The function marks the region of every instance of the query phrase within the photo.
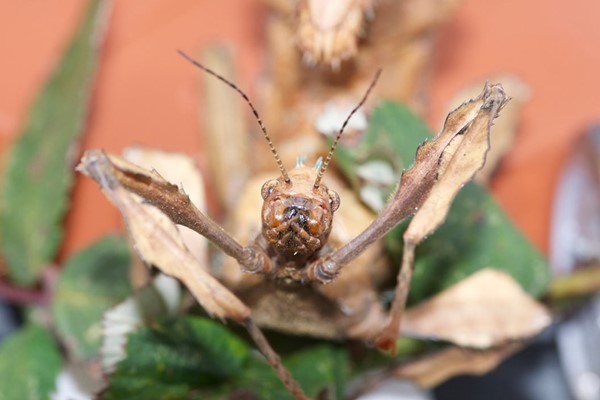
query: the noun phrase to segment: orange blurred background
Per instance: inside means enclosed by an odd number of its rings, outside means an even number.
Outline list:
[[[596,28],[600,10],[600,1],[584,0],[570,4],[561,0],[505,1],[486,1],[466,0],[460,10],[443,28],[437,42],[436,60],[430,84],[431,108],[427,119],[436,132],[450,97],[462,87],[498,72],[516,73],[532,88],[533,96],[523,111],[519,136],[493,184],[494,194],[509,215],[539,249],[547,252],[549,221],[554,185],[571,144],[600,114],[600,79],[595,75],[600,69],[600,29]],[[81,143],[82,148],[99,147],[116,152],[129,145],[138,144],[186,152],[204,162],[198,112],[199,98],[197,71],[181,60],[174,50],[180,48],[194,54],[204,45],[218,40],[230,42],[234,47],[239,84],[250,91],[261,70],[263,55],[263,22],[267,12],[258,0],[231,0],[224,2],[201,0],[146,0],[112,2],[112,15],[100,66],[88,129]],[[85,4],[82,0],[0,1],[0,153],[4,153],[22,126],[29,106],[52,69],[77,25]],[[62,250],[63,257],[93,241],[105,233],[119,229],[119,217],[90,179],[78,177],[74,188],[73,205],[67,217],[67,239]]]

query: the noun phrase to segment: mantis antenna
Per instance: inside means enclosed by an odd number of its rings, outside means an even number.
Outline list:
[[[330,162],[336,147],[343,133],[346,126],[351,118],[359,108],[363,105],[377,81],[381,73],[381,68],[376,73],[370,85],[366,91],[363,97],[360,101],[350,113],[346,119],[343,123],[339,132],[335,138],[329,151],[320,168],[316,179],[315,180],[314,187],[316,190],[319,186],[325,171],[327,168]]]
[[[251,109],[260,127],[282,175],[288,185],[291,181],[286,170],[262,121],[257,111],[248,97],[240,88],[219,74],[199,63],[184,52],[180,50],[177,50],[179,54],[192,64],[209,74],[215,77],[229,86],[240,94],[247,103]]]

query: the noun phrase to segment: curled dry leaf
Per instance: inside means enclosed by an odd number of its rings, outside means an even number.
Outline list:
[[[100,150],[87,151],[77,169],[99,182],[103,191],[119,210],[126,222],[129,233],[139,254],[148,264],[156,266],[164,273],[178,279],[184,283],[207,312],[220,318],[230,318],[241,323],[250,316],[250,309],[207,272],[187,249],[181,239],[174,223],[168,218],[132,194],[122,186],[117,176],[116,170],[134,177],[140,181],[149,181],[164,185],[169,184],[155,172],[149,172],[117,157],[109,157]]]
[[[496,348],[483,351],[475,350],[463,349],[456,347],[448,348],[437,353],[425,356],[398,366],[392,373],[397,377],[411,380],[423,387],[433,387],[456,375],[467,374],[472,374],[481,375],[493,369],[503,360],[508,356],[521,348],[521,344],[513,343]]]
[[[515,280],[504,272],[492,269],[483,269],[430,299],[406,311],[402,323],[402,333],[406,335],[430,338],[452,342],[460,346],[481,349],[499,346],[511,341],[526,339],[535,335],[551,323],[551,315],[547,309],[524,292]]]

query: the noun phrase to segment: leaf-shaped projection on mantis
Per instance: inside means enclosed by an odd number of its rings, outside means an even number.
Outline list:
[[[130,192],[121,183],[119,178],[147,184],[157,193],[162,193],[162,197],[172,197],[182,203],[181,208],[188,208],[191,212],[198,211],[186,195],[182,193],[178,187],[167,182],[158,173],[147,171],[118,157],[108,156],[99,150],[90,150],[84,156],[78,170],[94,178],[108,197],[120,211],[125,221],[134,245],[138,253],[147,264],[155,266],[167,275],[175,277],[184,283],[208,313],[220,318],[228,318],[241,322],[250,316],[250,310],[226,288],[207,272],[204,268],[185,246],[174,222],[158,210]]]
[[[391,221],[399,221],[409,214],[416,213],[403,235],[404,241],[404,251],[389,322],[377,340],[378,347],[393,349],[400,330],[400,324],[410,286],[414,262],[414,251],[416,246],[428,235],[435,231],[444,220],[457,193],[474,175],[484,165],[486,155],[489,149],[489,135],[494,120],[503,106],[508,100],[501,85],[486,85],[480,96],[462,105],[448,115],[442,131],[435,139],[420,146],[413,166],[403,174],[401,182],[395,194],[389,201],[382,215],[389,216]],[[391,224],[385,220],[380,225]]]
[[[487,190],[472,182],[465,185],[454,200],[444,224],[419,245],[416,251],[415,270],[411,284],[409,303],[415,304],[452,285],[481,269],[491,266],[509,273],[529,294],[538,297],[544,293],[549,281],[548,263],[539,252],[516,227]],[[432,134],[419,118],[403,105],[384,100],[372,112],[368,129],[361,141],[353,145],[341,145],[336,152],[336,162],[357,193],[361,193],[365,187],[378,187],[377,197],[387,199],[393,187],[379,186],[364,176],[360,176],[357,171],[375,161],[385,163],[395,171],[408,167],[414,163],[415,151],[419,144],[431,138]],[[403,232],[409,224],[405,221],[386,235],[386,245],[394,265],[399,265],[402,256]],[[506,125],[505,117],[515,125],[515,116],[506,114],[515,108],[512,99],[502,111],[501,118],[496,120],[491,137],[502,134],[499,129]]]

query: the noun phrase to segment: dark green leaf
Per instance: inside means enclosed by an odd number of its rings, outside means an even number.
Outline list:
[[[167,318],[175,315],[180,305],[181,297],[181,290],[180,283],[174,279],[162,274],[157,274],[152,281],[137,290],[120,303],[105,312],[102,318],[102,345],[100,353],[103,369],[107,371],[113,371],[117,363],[126,357],[125,345],[129,335],[142,326],[152,325]]]
[[[57,331],[70,349],[80,358],[87,359],[96,355],[100,347],[101,339],[101,321],[104,312],[125,298],[131,291],[128,274],[130,261],[129,251],[126,243],[122,238],[110,236],[99,241],[82,251],[76,254],[66,262],[57,283],[53,305],[53,316]]]
[[[297,353],[284,360],[284,363],[310,396],[316,396],[324,389],[333,394],[330,398],[342,399],[350,373],[348,354],[344,349],[338,348],[331,345],[320,345]]]
[[[109,386],[101,397],[105,399],[172,399],[185,398],[194,389],[208,386],[217,389],[219,384],[223,384],[242,373],[249,354],[249,348],[245,343],[232,334],[223,326],[211,320],[191,317],[184,317],[165,322],[153,328],[141,328],[130,336],[126,348],[127,358],[118,364],[115,372],[108,377]]]
[[[357,145],[352,147],[339,146],[335,154],[336,163],[343,172],[355,190],[358,190],[362,182],[356,172],[358,166],[363,165],[369,161],[378,160],[389,163],[399,176],[402,169],[408,168],[414,161],[417,146],[427,139],[431,137],[430,132],[424,123],[405,106],[391,101],[383,101],[372,111],[368,129]],[[386,196],[393,189],[392,185],[381,192]]]
[[[543,294],[547,288],[550,278],[546,260],[514,226],[487,191],[473,182],[463,188],[456,198],[443,225],[417,248],[415,259],[415,269],[411,285],[410,302],[415,303],[421,301],[463,279],[481,269],[491,267],[507,272],[530,294],[537,297]],[[399,236],[390,236],[388,240],[397,242]]]
[[[331,345],[323,344],[300,351],[294,353],[288,357],[283,358],[284,364],[302,387],[308,396],[314,398],[325,389],[332,399],[342,399],[345,387],[350,375],[349,361],[346,351]],[[255,394],[257,398],[266,400],[293,399],[284,386],[271,369],[262,358],[252,358],[244,370],[244,374],[235,383],[236,390],[244,390]]]
[[[38,326],[30,325],[17,332],[5,340],[0,347],[0,400],[29,399],[49,399],[51,393],[55,387],[55,380],[61,369],[61,357],[51,335],[44,329]]]
[[[225,399],[233,392],[253,394],[261,399],[291,399],[284,386],[260,354],[255,351],[250,352],[250,347],[217,321],[193,317],[181,317],[159,324],[152,328],[142,328],[130,335],[126,348],[127,358],[117,364],[116,370],[108,378],[109,385],[102,395],[102,399],[191,399]],[[341,399],[350,373],[347,353],[342,349],[329,345],[318,345],[283,358],[286,366],[310,396],[315,396],[324,390],[332,394],[332,398]]]
[[[44,266],[53,260],[62,236],[61,221],[67,208],[69,191],[73,178],[73,143],[83,130],[95,70],[97,63],[101,24],[105,23],[104,2],[97,0],[91,1],[83,23],[53,75],[32,107],[21,135],[8,155],[1,195],[0,226],[0,242],[10,276],[18,285],[33,285]]]

